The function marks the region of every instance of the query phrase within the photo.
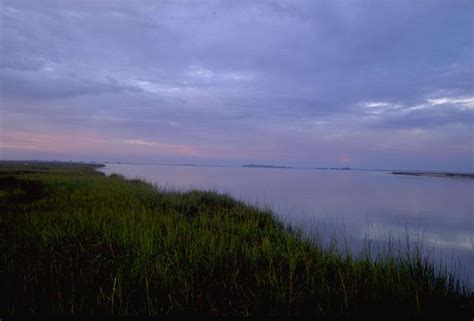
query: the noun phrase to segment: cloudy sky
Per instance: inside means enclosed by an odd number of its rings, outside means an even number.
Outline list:
[[[449,0],[337,1],[129,1],[0,0],[0,159],[47,159],[214,164],[235,165],[251,162],[300,166],[349,166],[363,168],[430,169],[472,171],[474,159],[474,76],[473,2]]]

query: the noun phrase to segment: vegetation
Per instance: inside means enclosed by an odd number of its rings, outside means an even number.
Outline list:
[[[282,166],[267,165],[261,164],[245,164],[240,167],[253,168],[270,168],[287,169],[292,169],[292,167]]]
[[[468,287],[445,270],[439,269],[415,253],[403,254],[390,248],[383,254],[354,257],[350,252],[337,250],[337,246],[324,247],[279,222],[270,211],[252,207],[226,196],[211,192],[193,191],[187,192],[167,191],[138,180],[127,180],[117,175],[106,177],[94,170],[98,165],[38,163],[29,164],[0,162],[0,285],[0,316],[31,314],[97,316],[135,315],[140,316],[179,316],[184,314],[216,316],[312,317],[322,319],[374,318],[381,319],[472,319],[473,298]]]
[[[464,178],[474,178],[474,173],[458,173],[438,172],[407,172],[395,171],[391,174],[400,175],[423,176],[440,177],[445,177]]]

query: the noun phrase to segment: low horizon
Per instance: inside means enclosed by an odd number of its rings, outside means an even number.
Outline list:
[[[173,163],[151,162],[133,162],[109,160],[82,160],[60,159],[38,159],[33,158],[29,159],[0,159],[0,162],[40,162],[77,163],[105,165],[109,164],[118,165],[141,165],[172,166],[185,166],[208,167],[258,167],[262,167],[263,168],[268,167],[276,169],[286,169],[331,170],[341,170],[348,169],[358,171],[380,171],[393,172],[397,171],[410,172],[423,172],[428,173],[432,172],[447,173],[451,173],[474,174],[474,171],[463,171],[441,170],[420,169],[400,168],[381,168],[383,167],[375,168],[363,168],[347,166],[318,165],[310,166],[290,166],[286,164],[278,163],[256,163],[246,162],[238,164],[201,163]]]
[[[123,162],[198,163],[235,166],[246,163],[277,164],[294,167],[321,167],[384,168],[433,171],[474,172],[474,95],[472,1],[462,0],[453,2],[404,0],[395,2],[252,1],[156,2],[100,1],[60,2],[54,1],[3,0],[0,6],[2,36],[0,42],[0,159],[56,159],[60,160],[111,159]]]

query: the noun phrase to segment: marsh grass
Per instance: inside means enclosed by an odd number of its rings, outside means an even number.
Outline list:
[[[385,250],[372,253],[369,245],[364,255],[355,257],[349,250],[342,250],[336,239],[324,247],[316,238],[309,239],[300,232],[276,219],[270,210],[262,210],[213,192],[197,191],[182,192],[165,190],[139,180],[128,180],[118,175],[105,176],[94,170],[99,165],[36,163],[1,163],[0,168],[0,281],[3,289],[0,295],[0,315],[33,314],[37,315],[152,316],[206,315],[211,316],[309,317],[322,319],[377,318],[390,319],[430,319],[471,317],[473,299],[469,287],[444,268],[438,268],[416,249],[401,253],[391,242]]]

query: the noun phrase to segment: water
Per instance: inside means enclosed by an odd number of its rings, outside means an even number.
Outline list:
[[[192,188],[214,190],[230,194],[239,199],[261,206],[269,206],[284,220],[300,227],[307,233],[318,233],[322,235],[342,234],[352,247],[357,248],[364,239],[372,239],[376,241],[387,240],[390,235],[397,239],[405,240],[407,235],[413,240],[421,238],[428,248],[435,249],[434,257],[445,260],[448,265],[457,272],[474,281],[474,180],[461,178],[425,177],[394,175],[388,172],[257,168],[144,165],[108,164],[102,171],[107,174],[118,173],[130,178],[141,178],[168,188],[187,190]]]

